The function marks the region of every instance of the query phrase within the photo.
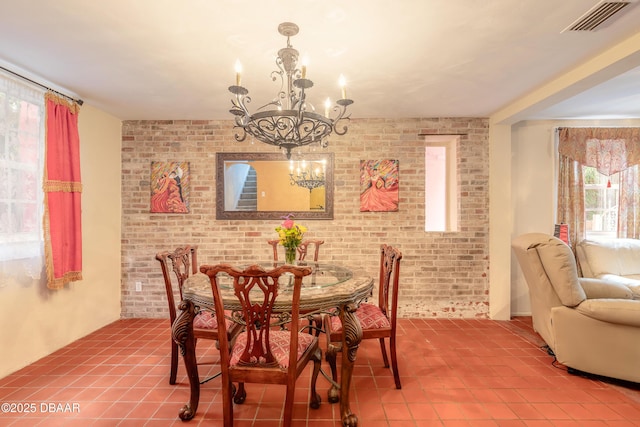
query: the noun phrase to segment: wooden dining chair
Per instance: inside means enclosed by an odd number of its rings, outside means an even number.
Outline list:
[[[313,250],[313,261],[318,263],[319,255],[320,246],[325,242],[322,240],[314,240],[308,239],[310,240],[304,240],[298,247],[298,260],[304,261],[311,246]]]
[[[225,263],[213,266],[202,266],[200,270],[210,278],[218,325],[218,331],[221,359],[223,414],[223,424],[227,427],[233,427],[233,402],[244,403],[246,395],[243,383],[281,384],[286,386],[285,407],[283,425],[287,427],[291,426],[296,381],[310,360],[313,361],[310,408],[319,408],[321,398],[316,391],[316,381],[321,366],[322,356],[317,337],[299,331],[299,307],[302,282],[302,277],[311,274],[311,268],[288,265],[283,265],[267,271],[256,264],[241,270]],[[233,282],[233,288],[242,309],[242,320],[244,328],[233,344],[229,342],[223,312],[223,301],[220,294],[220,278],[223,273],[230,276]],[[278,295],[278,283],[280,276],[287,274],[293,275],[292,311],[290,320],[287,315],[286,329],[271,322],[279,316],[274,316],[273,308]],[[234,397],[233,381],[240,383]]]
[[[385,338],[389,338],[389,342],[392,368],[396,388],[401,390],[401,384],[398,369],[396,349],[396,332],[398,295],[401,252],[392,246],[381,245],[380,252],[380,262],[378,304],[362,303],[355,312],[356,316],[360,323],[363,332],[362,339],[379,339],[384,365],[387,369],[389,365],[385,344]],[[336,315],[327,315],[324,322],[327,339],[326,359],[331,368],[333,381],[337,381],[336,354],[340,350],[342,343],[342,324],[340,318]]]
[[[177,248],[173,251],[165,251],[157,253],[155,257],[160,263],[164,280],[169,310],[170,324],[172,326],[176,318],[176,298],[182,299],[183,286],[189,277],[198,274],[197,255],[197,246],[186,245]],[[214,314],[209,311],[202,310],[195,317],[193,323],[194,336],[197,342],[198,338],[214,340],[218,340],[217,320]],[[171,338],[171,355],[169,384],[176,384],[178,360],[178,346]],[[240,326],[233,324],[229,324],[229,337],[232,338],[240,332]]]
[[[298,253],[298,261],[304,261],[308,252],[310,246],[314,252],[313,261],[318,263],[320,246],[324,244],[324,240],[316,240],[308,239],[301,242],[297,249]],[[309,317],[309,324],[308,329],[311,334],[315,329],[315,335],[319,337],[322,327],[324,316],[323,314],[316,314]],[[279,240],[268,240],[267,243],[271,245],[273,249],[273,260],[278,262],[278,250]]]
[[[300,261],[304,261],[310,249],[314,252],[313,261],[318,263],[320,246],[324,244],[324,240],[318,240],[308,239],[301,242],[297,249],[298,253],[297,259]],[[268,239],[267,243],[272,246],[273,252],[273,260],[278,262],[278,253],[279,239],[269,240]]]

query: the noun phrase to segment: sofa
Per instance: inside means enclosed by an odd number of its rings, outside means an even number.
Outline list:
[[[576,245],[576,253],[583,277],[601,279],[622,284],[630,288],[636,299],[640,299],[640,240],[634,239],[611,239],[602,241],[588,240],[583,240]]]
[[[554,236],[541,233],[527,233],[515,238],[511,244],[529,289],[534,330],[542,337],[559,362],[573,371],[579,371],[601,376],[640,383],[640,301],[626,284],[594,277],[579,277],[575,256],[569,246]]]

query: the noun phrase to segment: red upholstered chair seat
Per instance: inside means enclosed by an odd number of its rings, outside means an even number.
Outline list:
[[[394,247],[384,244],[380,248],[380,273],[378,285],[378,304],[362,303],[355,313],[362,329],[362,339],[379,339],[384,366],[388,368],[389,364],[385,343],[385,339],[389,339],[391,362],[396,388],[400,390],[401,384],[398,370],[396,344],[396,330],[400,261],[402,257],[402,253]],[[342,349],[343,329],[339,316],[325,316],[324,324],[327,336],[327,346],[326,359],[331,368],[333,381],[337,381],[336,353]],[[336,401],[336,396],[330,396],[330,402]]]
[[[195,316],[193,322],[193,327],[201,329],[217,329],[217,321],[215,316],[210,312],[206,311],[202,311]]]
[[[288,368],[289,364],[289,350],[291,338],[291,333],[288,331],[276,331],[270,331],[270,343],[271,351],[279,366],[284,369]],[[240,360],[240,358],[247,344],[247,332],[239,334],[231,353],[230,366],[236,366]],[[314,336],[304,333],[299,333],[297,353],[297,360],[299,360],[309,346],[314,343]]]
[[[195,317],[193,323],[193,328],[206,329],[217,329],[217,320],[215,315],[209,311],[200,311]],[[226,322],[228,330],[233,325],[231,321],[227,320]],[[224,311],[227,316],[231,315],[231,311]]]
[[[382,329],[391,327],[389,320],[378,306],[368,303],[364,303],[356,310],[355,314],[359,321],[362,329]],[[342,325],[339,316],[333,316],[330,318],[331,322],[331,331],[337,333],[341,333],[342,329]]]

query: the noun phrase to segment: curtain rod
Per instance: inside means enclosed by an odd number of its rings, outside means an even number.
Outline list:
[[[0,70],[1,69],[15,76],[27,81],[40,87],[55,93],[76,103],[82,107],[84,101],[81,99],[76,99],[70,96],[53,89],[38,82],[17,73],[2,66],[0,66]]]

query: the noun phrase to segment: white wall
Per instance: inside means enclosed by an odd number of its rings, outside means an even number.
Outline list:
[[[491,122],[489,127],[490,137],[490,166],[489,170],[490,192],[489,197],[490,201],[489,208],[490,233],[489,242],[490,258],[489,273],[490,281],[489,298],[490,318],[494,320],[508,320],[512,315],[510,297],[510,267],[511,251],[510,246],[513,217],[511,198],[511,157],[511,126],[499,124]]]
[[[552,233],[555,220],[556,169],[555,164],[554,123],[545,122],[522,122],[512,126],[512,208],[514,217],[513,232],[513,237],[530,232],[539,232]],[[530,315],[531,310],[527,285],[512,253],[511,282],[511,309],[512,315]]]
[[[512,174],[511,201],[514,220],[512,238],[524,233],[533,232],[540,232],[552,234],[555,222],[557,177],[557,153],[555,131],[556,127],[577,127],[640,126],[640,120],[559,120],[557,121],[528,121],[520,122],[512,126],[511,143],[512,160],[511,165]],[[512,253],[511,260],[511,315],[530,315],[531,312],[527,286],[515,258]]]
[[[12,284],[0,289],[0,340],[2,347],[0,354],[0,378],[5,376],[120,318],[121,236],[121,121],[85,104],[81,109],[79,119],[81,170],[83,186],[82,208],[83,248],[83,280],[66,285],[63,290],[49,291],[43,283],[35,283],[26,280],[19,284]]]

